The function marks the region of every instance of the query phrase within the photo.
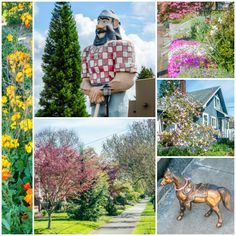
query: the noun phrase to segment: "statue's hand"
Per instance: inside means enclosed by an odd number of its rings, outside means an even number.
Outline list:
[[[91,103],[100,103],[104,101],[104,98],[103,93],[101,89],[96,87],[92,87],[90,90],[89,94],[88,95]]]

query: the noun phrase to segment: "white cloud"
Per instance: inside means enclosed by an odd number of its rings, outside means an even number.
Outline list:
[[[39,11],[39,7],[38,7],[37,3],[34,3],[33,10],[34,8],[34,16],[38,15]]]
[[[95,37],[95,33],[96,21],[97,23],[96,19],[92,20],[88,17],[87,17],[82,14],[76,14],[75,17],[79,38],[79,40],[81,48],[82,49],[91,44],[92,44]]]
[[[45,45],[46,35],[44,35],[37,31],[34,31],[34,44],[35,42],[34,53],[38,54],[36,53],[39,53],[40,54],[44,48]]]
[[[155,16],[155,3],[153,2],[133,2],[132,4],[133,14],[137,15],[138,16],[142,16],[146,17]]]
[[[150,34],[155,35],[156,24],[154,23],[147,23],[143,29],[143,33],[146,34]]]

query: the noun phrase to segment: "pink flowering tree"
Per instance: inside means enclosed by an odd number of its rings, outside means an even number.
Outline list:
[[[162,119],[166,128],[165,130],[159,134],[160,141],[163,145],[167,147],[171,146],[182,147],[187,147],[191,149],[191,151],[195,151],[199,149],[207,149],[216,141],[215,137],[217,133],[212,127],[201,124],[194,123],[194,120],[201,115],[201,112],[198,104],[191,99],[190,97],[182,95],[179,91],[175,91],[172,95],[161,98],[161,102],[163,107]]]
[[[81,156],[73,149],[67,146],[59,147],[50,144],[48,145],[41,145],[36,147],[35,154],[35,190],[42,199],[46,210],[48,215],[48,229],[51,229],[51,216],[54,211],[56,206],[58,202],[63,201],[77,193],[81,193],[88,190],[92,187],[96,173],[96,169],[94,164],[92,160],[86,159]]]
[[[190,13],[196,13],[200,11],[203,7],[203,4],[200,2],[163,2],[158,4],[158,15],[160,22],[164,22],[168,20],[174,20],[183,18],[186,15]]]

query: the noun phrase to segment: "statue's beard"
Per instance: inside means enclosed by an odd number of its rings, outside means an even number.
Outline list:
[[[121,40],[122,38],[120,34],[120,32],[119,28],[115,29],[113,29],[112,25],[107,25],[105,30],[96,29],[96,37],[95,37],[93,45],[98,46],[103,45],[109,41],[114,40]],[[105,36],[101,38],[98,37],[99,32],[100,33],[105,33]]]

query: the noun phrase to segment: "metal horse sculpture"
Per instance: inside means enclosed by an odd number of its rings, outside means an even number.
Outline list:
[[[217,222],[216,227],[221,227],[223,223],[223,219],[219,207],[219,203],[222,201],[225,208],[231,211],[230,202],[231,196],[229,190],[223,187],[219,187],[215,185],[210,184],[206,184],[198,183],[200,184],[195,184],[189,180],[190,179],[175,176],[168,168],[160,184],[162,186],[169,184],[174,183],[177,198],[180,204],[180,211],[177,220],[179,221],[183,219],[184,213],[187,207],[191,211],[192,203],[206,203],[210,208],[205,215],[207,218],[211,215],[214,210],[218,218]]]

